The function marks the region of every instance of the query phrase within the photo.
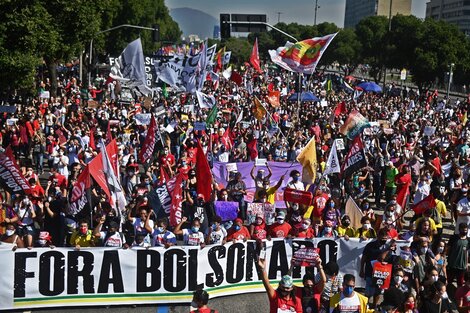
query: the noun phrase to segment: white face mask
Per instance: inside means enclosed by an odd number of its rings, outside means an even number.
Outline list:
[[[434,282],[438,281],[439,277],[438,275],[434,275],[433,274],[432,279]]]
[[[13,235],[14,233],[15,235],[15,230],[13,229],[7,229],[6,232],[6,234],[8,237]]]
[[[305,223],[302,223],[302,227],[305,231],[306,230],[308,229],[310,225]]]
[[[439,252],[437,253],[443,253],[444,251],[444,247],[438,247],[437,251]]]
[[[30,199],[29,198],[25,198],[23,201],[24,205],[29,205],[30,203]]]
[[[367,224],[363,224],[363,228],[367,230],[371,228],[371,224],[365,223]]]
[[[327,233],[331,233],[332,231],[332,227],[325,227],[325,232]]]
[[[403,282],[403,277],[397,275],[397,276],[394,277],[394,280],[396,284],[401,284],[402,280]]]

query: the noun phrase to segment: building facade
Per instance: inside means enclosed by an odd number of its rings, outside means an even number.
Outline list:
[[[411,15],[411,8],[412,0],[346,0],[344,28],[354,28],[363,18],[371,16],[389,16],[391,10],[391,15],[393,16],[397,14],[407,15]]]
[[[426,4],[426,18],[431,18],[437,20],[443,20],[450,23],[454,24],[468,36],[470,36],[470,0],[432,0]]]

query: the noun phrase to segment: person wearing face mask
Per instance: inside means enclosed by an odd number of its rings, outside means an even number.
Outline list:
[[[74,247],[77,251],[78,250],[82,247],[91,247],[95,245],[94,238],[92,231],[88,229],[88,222],[84,220],[79,223],[79,227],[72,234],[70,240],[70,245]]]
[[[18,218],[17,221],[17,227],[18,234],[22,239],[26,247],[31,248],[33,245],[33,237],[35,234],[34,221],[36,218],[36,211],[32,202],[29,197],[30,196],[26,196],[22,199],[16,204],[14,210]]]
[[[160,218],[162,219],[158,219],[156,225],[152,234],[153,238],[153,246],[156,246],[168,248],[169,247],[177,244],[176,237],[174,233],[168,230],[168,222],[166,218]]]
[[[215,244],[222,245],[226,243],[227,232],[223,226],[222,228],[222,218],[219,216],[215,216],[212,220],[211,226],[208,230],[208,233],[206,237],[206,244],[211,244],[211,245]]]
[[[419,311],[417,310],[416,303],[416,298],[410,293],[409,293],[405,295],[405,300],[402,307],[399,311],[399,312],[408,313],[418,313]]]
[[[5,228],[6,228],[5,232],[0,238],[0,246],[8,245],[9,247],[11,244],[11,247],[13,251],[17,249],[18,248],[24,248],[24,244],[22,239],[21,238],[16,232],[15,226],[11,223],[7,223]]]
[[[239,218],[237,218],[236,220],[235,218],[233,225],[228,231],[227,237],[227,241],[231,241],[235,242],[237,240],[241,240],[245,241],[251,239],[250,233],[247,228],[243,225],[243,220]]]
[[[340,237],[344,237],[344,239],[349,240],[349,238],[354,238],[355,236],[356,230],[351,225],[351,220],[349,216],[348,215],[344,215],[341,220],[341,224],[337,228],[338,236]]]
[[[291,231],[292,227],[289,223],[285,221],[286,215],[287,214],[283,211],[279,211],[276,217],[276,222],[272,225],[271,226],[269,230],[269,236],[273,238],[287,238],[289,235]]]
[[[411,250],[413,255],[413,259],[415,264],[413,271],[415,279],[415,284],[414,288],[418,291],[422,291],[422,283],[425,278],[426,274],[425,270],[433,265],[433,261],[430,255],[432,253],[429,248],[429,242],[425,239],[422,238],[412,244]]]
[[[302,300],[303,312],[310,313],[317,312],[320,304],[318,302],[318,294],[322,292],[324,285],[326,281],[326,276],[323,268],[321,259],[319,258],[318,262],[315,265],[318,271],[318,275],[320,275],[320,281],[315,283],[315,277],[312,272],[308,272],[302,277],[303,287],[296,287],[297,297]]]
[[[354,237],[359,238],[363,239],[361,240],[366,240],[372,238],[376,238],[377,236],[375,229],[372,226],[370,218],[367,216],[363,216],[361,219],[361,223],[362,227],[358,228],[355,233]]]
[[[419,310],[420,313],[452,313],[452,307],[447,296],[446,289],[446,285],[440,281],[435,281],[429,288],[428,294],[429,296],[423,300]]]
[[[291,276],[287,275],[282,276],[282,278],[277,289],[274,289],[271,285],[269,281],[268,275],[266,271],[266,261],[260,258],[258,261],[258,267],[261,274],[262,281],[268,296],[270,307],[270,313],[290,312],[303,313],[302,301],[297,295],[296,288],[293,284],[293,280]]]
[[[126,249],[129,247],[124,236],[119,230],[119,224],[112,220],[108,225],[107,230],[103,230],[103,225],[106,220],[106,216],[102,216],[97,225],[93,231],[93,236],[101,241],[102,246],[107,247],[115,247],[120,248],[122,247]]]
[[[327,220],[325,223],[323,228],[321,232],[320,233],[319,237],[330,238],[337,238],[338,236],[338,234],[334,227],[334,225],[332,221],[331,220]]]
[[[354,291],[355,285],[355,276],[351,274],[345,274],[343,280],[343,291],[334,295],[330,300],[330,308],[329,313],[340,313],[353,312],[364,313],[368,312],[368,298],[359,293]]]
[[[468,313],[470,310],[470,271],[467,271],[464,276],[465,280],[465,284],[457,289],[455,293],[455,297],[456,305],[460,313]]]
[[[448,283],[453,283],[453,279],[457,279],[457,285],[461,287],[464,283],[464,274],[467,268],[468,264],[468,252],[470,249],[470,239],[468,236],[468,225],[465,223],[461,223],[458,225],[459,233],[452,236],[450,238],[447,245],[447,256],[448,268],[447,266]]]
[[[336,206],[335,202],[331,197],[327,202],[324,210],[322,215],[322,219],[325,224],[328,220],[332,223],[332,227],[335,228],[339,225],[341,224],[340,217],[341,219],[341,214],[339,210]]]
[[[366,296],[371,297],[375,295],[375,288],[373,282],[372,276],[373,270],[372,265],[372,261],[376,260],[379,255],[390,252],[393,248],[395,242],[389,237],[387,229],[380,229],[378,233],[377,239],[367,244],[364,249],[361,259],[359,276],[366,279],[366,290],[365,292]]]
[[[198,246],[205,247],[204,236],[200,229],[200,222],[197,218],[192,221],[190,230],[187,228],[181,229],[183,224],[187,223],[187,217],[183,217],[180,223],[175,227],[174,232],[175,235],[183,235],[183,241],[184,245],[191,246]]]
[[[311,226],[311,220],[307,218],[303,218],[303,219],[299,227],[294,227],[291,229],[291,233],[292,237],[299,238],[306,238],[311,239],[315,237],[315,234],[313,229]]]
[[[363,216],[365,216],[369,217],[371,224],[374,225],[376,221],[376,218],[375,213],[371,206],[370,205],[369,201],[366,199],[361,202],[361,206],[360,207],[363,214]]]
[[[253,240],[263,240],[267,238],[266,224],[264,220],[264,216],[262,214],[258,214],[255,219],[255,221],[251,224],[249,229],[250,235]]]
[[[254,180],[255,186],[255,197],[256,197],[259,191],[263,189],[264,189],[264,180],[267,178],[268,182],[272,175],[272,171],[268,164],[266,162],[266,166],[268,170],[268,175],[265,175],[265,170],[263,169],[259,169],[255,177],[254,172],[256,167],[256,163],[252,168],[250,174],[251,178]]]
[[[404,271],[400,268],[398,268],[393,271],[392,276],[393,277],[391,281],[390,288],[391,289],[395,289],[399,290],[402,294],[404,297],[404,294],[410,291],[410,290],[406,283],[406,278]]]
[[[289,183],[288,181],[287,188],[288,188],[305,191],[305,188],[304,184],[300,179],[300,172],[296,170],[292,170],[294,171],[291,171],[290,176],[292,179]]]

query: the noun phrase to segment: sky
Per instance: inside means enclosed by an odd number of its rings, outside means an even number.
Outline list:
[[[275,24],[278,22],[278,12],[281,12],[279,21],[288,23],[292,22],[296,22],[300,24],[314,24],[314,12],[315,0],[164,0],[169,9],[187,7],[199,10],[211,15],[218,19],[220,13],[238,13],[261,14],[267,14],[268,18],[268,23]],[[338,27],[343,27],[344,22],[345,0],[318,0],[317,23],[328,22],[335,23]],[[425,15],[425,9],[427,0],[412,0],[412,14],[423,19]]]

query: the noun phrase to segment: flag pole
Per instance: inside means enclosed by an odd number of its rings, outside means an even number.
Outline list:
[[[261,101],[259,101],[259,102],[266,112],[267,113],[271,120],[275,122],[280,132],[284,138],[285,139],[287,140],[286,136],[284,134],[279,126],[279,125],[274,119],[270,112],[269,112]]]

